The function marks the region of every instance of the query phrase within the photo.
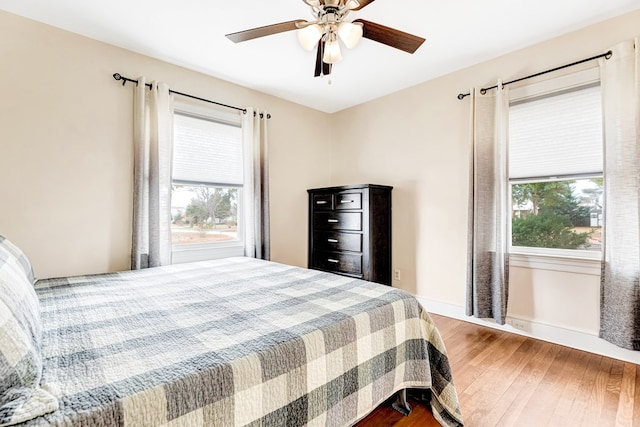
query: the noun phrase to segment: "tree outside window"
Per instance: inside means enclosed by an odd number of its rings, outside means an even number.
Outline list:
[[[512,184],[512,246],[589,250],[601,250],[602,198],[603,178]]]
[[[189,244],[237,240],[238,194],[238,188],[221,187],[174,185],[172,196],[172,244]]]

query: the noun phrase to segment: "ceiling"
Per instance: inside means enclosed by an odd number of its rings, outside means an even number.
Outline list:
[[[312,20],[309,7],[300,0],[133,0],[88,1],[72,0],[0,0],[0,9],[207,74],[323,111],[331,113],[399,90],[615,16],[640,8],[638,0],[456,0],[377,0],[361,10],[350,14],[347,19],[362,18],[426,38],[425,44],[412,55],[366,39],[352,50],[343,49],[343,61],[334,65],[330,85],[327,77],[314,79],[315,51],[307,52],[299,46],[294,30],[237,44],[229,41],[224,34],[295,19]]]

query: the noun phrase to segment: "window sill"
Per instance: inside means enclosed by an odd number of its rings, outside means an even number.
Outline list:
[[[244,243],[237,241],[233,242],[208,244],[176,245],[172,246],[172,264],[210,260],[238,256],[244,256]]]
[[[556,254],[529,253],[521,252],[513,252],[509,254],[509,266],[523,268],[547,270],[590,275],[600,276],[601,272],[601,261],[599,252],[591,252],[588,257],[560,255]]]

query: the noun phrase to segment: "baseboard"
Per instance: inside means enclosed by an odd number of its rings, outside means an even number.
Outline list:
[[[428,312],[480,325],[530,337],[589,352],[640,365],[640,352],[623,349],[612,344],[592,334],[519,318],[513,317],[507,317],[507,325],[500,325],[490,320],[482,319],[466,316],[464,307],[448,303],[431,300],[421,297],[417,297],[418,300]]]

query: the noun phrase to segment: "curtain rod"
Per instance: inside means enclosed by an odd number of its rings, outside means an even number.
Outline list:
[[[510,84],[518,82],[563,69],[584,63],[590,61],[604,57],[606,60],[610,59],[613,53],[610,49],[609,51],[589,58],[584,59],[568,64],[567,64],[527,76],[503,83],[503,87]],[[480,93],[484,95],[488,90],[495,89],[499,86],[495,85],[490,87],[480,89]],[[461,93],[456,97],[460,100],[464,99],[465,97],[470,95],[470,93],[463,94]]]
[[[203,98],[180,92],[169,89],[169,94],[175,94],[179,95],[193,99],[213,104],[240,111],[246,114],[247,110],[244,108],[237,107],[221,103]],[[123,76],[118,73],[114,73],[113,78],[117,81],[122,81],[123,87],[128,82],[138,84],[138,80],[128,78]],[[152,85],[149,83],[144,84],[151,89]],[[271,114],[267,114],[267,119],[271,119]],[[264,117],[264,113],[260,113],[260,118]],[[257,114],[254,110],[254,116]]]

